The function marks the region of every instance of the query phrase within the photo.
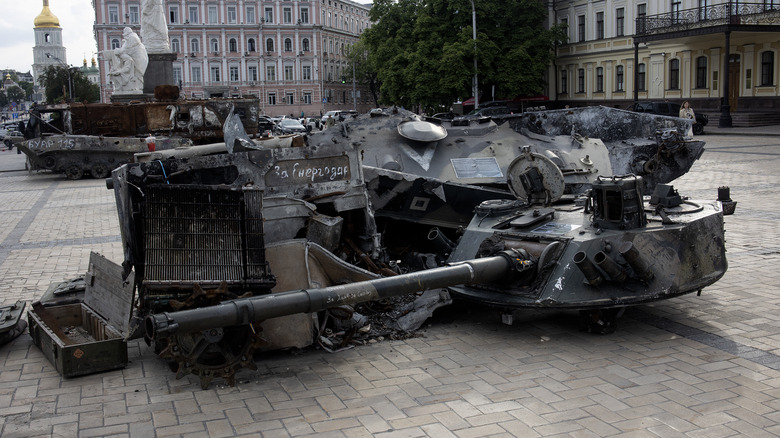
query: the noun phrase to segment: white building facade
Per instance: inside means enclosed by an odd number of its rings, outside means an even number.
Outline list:
[[[568,27],[568,40],[557,48],[556,58],[550,70],[549,93],[562,105],[604,104],[609,106],[626,107],[636,100],[667,100],[679,102],[688,99],[697,110],[720,114],[720,123],[731,123],[723,117],[734,115],[767,113],[778,103],[778,51],[780,47],[780,0],[756,1],[752,2],[704,0],[560,0],[549,3],[549,23],[565,23]]]
[[[173,64],[174,81],[184,98],[235,97],[254,97],[260,100],[263,113],[269,115],[318,115],[332,109],[357,109],[362,112],[372,107],[371,97],[364,88],[356,85],[353,92],[352,74],[346,55],[363,31],[369,26],[369,6],[349,1],[319,0],[164,0],[171,50],[177,57]],[[95,0],[95,33],[99,52],[120,47],[122,30],[126,25],[140,34],[140,0]],[[110,68],[106,59],[100,55],[102,101],[109,102],[113,88],[107,73]]]

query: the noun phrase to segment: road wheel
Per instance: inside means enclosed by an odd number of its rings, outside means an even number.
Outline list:
[[[110,170],[106,164],[102,162],[97,162],[92,165],[90,169],[91,176],[96,179],[100,179],[105,178],[110,174]]]
[[[81,166],[77,164],[70,164],[65,169],[65,174],[68,179],[73,180],[80,180],[83,176],[84,172]]]
[[[44,158],[43,163],[44,168],[48,169],[49,170],[53,170],[55,167],[56,163],[56,159],[52,156],[48,156]]]
[[[700,135],[704,133],[704,127],[703,125],[698,123],[694,123],[692,128],[693,130],[693,134],[696,135]]]

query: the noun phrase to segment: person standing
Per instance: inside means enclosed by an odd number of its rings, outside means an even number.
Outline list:
[[[690,105],[688,101],[684,101],[680,108],[679,115],[680,118],[684,118],[688,119],[695,120],[695,114]]]

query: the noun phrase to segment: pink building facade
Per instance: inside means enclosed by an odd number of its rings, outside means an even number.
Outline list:
[[[333,109],[356,109],[363,113],[374,105],[366,87],[355,84],[353,92],[352,71],[346,55],[364,30],[370,26],[369,15],[370,6],[349,1],[321,0],[164,0],[171,51],[178,56],[173,64],[174,84],[180,87],[181,96],[188,99],[218,97],[253,97],[260,100],[263,113],[270,116],[289,115],[315,116]],[[123,27],[130,27],[140,35],[141,0],[94,0],[96,19],[94,28],[99,52],[120,47]],[[113,85],[107,73],[110,69],[107,58],[100,55],[102,102],[108,102],[113,91]]]

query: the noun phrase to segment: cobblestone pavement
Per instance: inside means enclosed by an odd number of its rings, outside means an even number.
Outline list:
[[[61,436],[65,437],[120,436],[147,437],[305,436],[348,437],[616,436],[707,437],[780,435],[780,212],[777,201],[780,188],[780,137],[711,135],[705,154],[690,173],[674,183],[681,194],[695,198],[715,198],[718,186],[730,186],[737,213],[726,218],[729,269],[725,276],[699,296],[691,295],[627,310],[616,333],[602,337],[581,332],[574,314],[567,312],[521,312],[512,327],[503,325],[492,310],[454,306],[436,314],[415,339],[386,341],[333,354],[318,350],[257,356],[258,371],[242,370],[235,388],[214,385],[202,391],[196,378],[177,379],[141,340],[129,343],[130,364],[124,369],[64,380],[25,334],[0,349],[0,437]],[[24,162],[13,152],[0,152],[0,304],[39,298],[51,282],[72,278],[86,271],[89,253],[94,249],[117,263],[122,259],[113,195],[100,180],[67,181],[61,176],[20,172]]]

